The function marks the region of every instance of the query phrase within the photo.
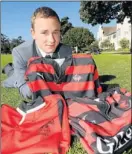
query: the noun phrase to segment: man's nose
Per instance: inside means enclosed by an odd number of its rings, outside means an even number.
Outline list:
[[[54,43],[55,42],[54,35],[52,34],[50,34],[48,38],[48,39],[50,43]]]

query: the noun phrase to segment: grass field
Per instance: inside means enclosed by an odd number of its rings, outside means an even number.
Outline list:
[[[104,53],[106,54],[95,55],[93,56],[95,61],[98,68],[99,73],[102,77],[105,76],[110,75],[108,76],[113,76],[113,79],[104,83],[109,84],[119,84],[121,88],[122,87],[127,88],[130,92],[131,90],[131,55],[127,54],[123,55],[124,54],[112,54]],[[17,89],[12,88],[6,89],[8,88],[1,88],[1,100],[2,104],[9,104],[12,106],[16,107],[22,100],[22,99],[19,94]],[[80,144],[76,139],[73,143],[73,144],[68,153],[69,154],[87,154]],[[1,64],[2,67],[7,64],[7,63],[12,61],[12,59],[10,55],[2,55],[1,58],[2,59]],[[1,76],[1,80],[3,80],[7,77],[6,76],[2,74]],[[132,150],[129,150],[129,152],[124,152],[124,154],[128,154],[132,153]]]

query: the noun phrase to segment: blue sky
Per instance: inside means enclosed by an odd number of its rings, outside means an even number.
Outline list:
[[[41,6],[47,6],[52,8],[56,11],[60,18],[60,19],[66,16],[68,16],[70,21],[74,27],[82,27],[87,28],[94,34],[95,38],[96,38],[99,25],[93,26],[92,26],[89,24],[84,24],[80,19],[79,11],[80,7],[80,2],[63,2],[57,1],[59,2],[1,2],[1,32],[8,36],[11,40],[13,38],[17,38],[18,36],[22,36],[24,40],[29,40],[31,39],[30,28],[30,19],[32,15],[32,14],[35,10],[37,8]],[[116,22],[114,19],[110,24],[104,25],[107,26],[113,26],[117,23]]]

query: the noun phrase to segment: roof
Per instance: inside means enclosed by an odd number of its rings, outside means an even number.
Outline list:
[[[104,33],[104,35],[109,35],[116,32],[116,26],[112,27],[102,27],[102,29]]]

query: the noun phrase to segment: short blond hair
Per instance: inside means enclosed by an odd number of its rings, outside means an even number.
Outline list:
[[[31,18],[31,26],[34,30],[34,26],[35,20],[37,17],[45,18],[52,17],[56,17],[60,23],[60,21],[59,16],[57,14],[54,10],[48,7],[39,7],[41,8],[37,8],[33,14]]]

